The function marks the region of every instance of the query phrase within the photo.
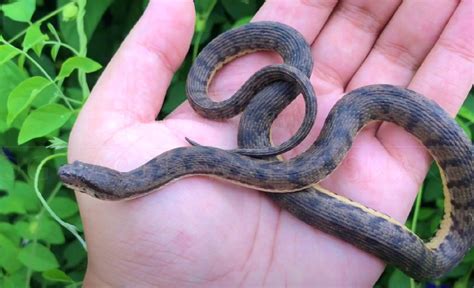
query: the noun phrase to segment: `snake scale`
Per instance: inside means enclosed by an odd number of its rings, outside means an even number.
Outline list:
[[[171,149],[130,172],[121,172],[107,168],[77,161],[59,168],[59,176],[67,186],[100,199],[119,200],[143,196],[181,177],[195,175],[211,175],[262,191],[278,204],[309,225],[342,239],[396,266],[414,279],[421,280],[438,278],[458,264],[474,243],[474,169],[473,144],[450,116],[434,102],[410,90],[390,85],[371,85],[354,90],[345,95],[331,110],[319,136],[308,150],[289,160],[284,161],[273,156],[295,147],[307,135],[314,121],[316,102],[309,78],[313,65],[309,46],[297,31],[285,25],[273,22],[255,22],[223,33],[204,48],[190,70],[186,89],[191,106],[202,116],[218,120],[232,117],[242,112],[238,134],[239,149],[231,151],[197,145]],[[445,199],[445,215],[440,227],[433,239],[426,243],[394,219],[315,185],[325,178],[341,163],[351,146],[354,138],[364,126],[373,121],[389,121],[402,127],[421,141],[440,167]],[[208,86],[217,70],[235,57],[258,50],[276,51],[283,59],[284,64],[272,65],[256,73],[230,99],[215,103],[207,95]],[[292,102],[300,92],[305,96],[306,112],[303,123],[296,134],[280,146],[272,147],[270,139],[271,124],[280,112]]]

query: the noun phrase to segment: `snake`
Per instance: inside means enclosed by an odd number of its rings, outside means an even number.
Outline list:
[[[455,267],[474,244],[474,167],[473,144],[455,121],[435,102],[412,90],[388,84],[369,85],[348,92],[333,106],[326,119],[319,136],[305,152],[285,161],[278,154],[293,148],[308,134],[316,107],[315,96],[310,80],[313,62],[309,45],[298,31],[282,23],[261,21],[250,23],[221,34],[204,47],[194,62],[189,72],[186,87],[189,103],[199,115],[216,120],[227,119],[241,113],[238,131],[238,149],[228,150],[200,145],[192,141],[192,146],[174,148],[159,155],[133,170],[121,171],[78,161],[60,167],[58,173],[61,180],[68,187],[102,200],[126,200],[147,195],[183,177],[201,175],[218,178],[261,191],[281,207],[311,226],[345,241],[395,266],[414,279],[419,281],[440,278]],[[340,165],[358,133],[368,124],[376,121],[385,121],[394,123],[416,137],[426,148],[440,169],[444,196],[444,216],[434,237],[426,242],[392,217],[362,205],[322,187],[319,183]],[[227,100],[215,102],[208,95],[209,85],[218,70],[226,63],[237,57],[260,50],[276,52],[282,57],[283,63],[268,66],[252,75],[239,90]],[[271,125],[281,111],[301,93],[305,100],[306,114],[303,122],[296,134],[279,146],[273,146],[271,140]]]

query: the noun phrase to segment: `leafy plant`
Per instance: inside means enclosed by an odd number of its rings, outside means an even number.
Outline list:
[[[58,1],[57,6],[48,6],[32,0],[21,0],[0,6],[3,15],[0,19],[2,24],[0,40],[0,144],[2,151],[0,158],[0,188],[3,192],[0,196],[0,287],[20,287],[41,284],[45,286],[80,286],[84,274],[86,254],[84,241],[80,235],[81,224],[77,205],[70,192],[63,188],[54,174],[59,165],[65,162],[65,144],[73,122],[89,94],[86,74],[98,71],[103,66],[87,57],[88,35],[92,35],[91,27],[86,35],[85,18],[91,23],[85,12],[86,0],[68,1]]]
[[[75,0],[42,1],[28,0],[18,0],[0,5],[0,146],[2,150],[0,156],[0,287],[13,287],[36,286],[46,287],[81,286],[86,266],[86,247],[81,235],[82,228],[77,205],[71,192],[60,184],[56,175],[57,168],[66,161],[66,151],[68,135],[82,106],[89,96],[90,88],[95,82],[101,67],[105,66],[116,49],[143,11],[147,1],[107,0],[97,1]],[[184,100],[184,84],[189,67],[202,46],[221,32],[248,22],[264,1],[203,0],[195,2],[197,12],[196,31],[189,54],[181,68],[174,77],[159,117],[165,117]],[[434,166],[430,171],[407,225],[424,238],[429,238],[438,225],[443,213],[443,204],[439,172]],[[450,284],[457,288],[473,286],[474,251],[470,252],[461,264],[446,277],[432,284]],[[421,286],[393,267],[389,267],[376,284],[380,287]],[[456,119],[472,138],[474,134],[474,98],[471,93]]]

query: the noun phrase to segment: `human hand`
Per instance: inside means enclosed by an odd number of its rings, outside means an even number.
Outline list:
[[[352,246],[314,229],[277,207],[261,193],[205,177],[189,177],[173,183],[156,193],[132,201],[103,202],[82,194],[77,194],[89,249],[89,260],[85,286],[116,286],[129,284],[135,286],[281,286],[287,283],[291,285],[372,286],[383,270],[383,262]],[[318,96],[319,111],[316,125],[306,142],[290,153],[299,153],[315,139],[330,108],[345,92],[367,84],[384,83],[406,86],[433,99],[454,116],[472,84],[472,53],[469,45],[473,38],[470,23],[470,2],[454,3],[391,2],[380,5],[373,1],[348,1],[335,7],[335,1],[267,1],[253,20],[272,20],[285,23],[299,30],[311,45],[316,67],[311,78]],[[132,169],[163,152],[185,144],[185,136],[204,144],[233,149],[236,142],[238,120],[215,122],[201,118],[185,103],[162,121],[155,121],[171,78],[186,54],[194,27],[194,12],[193,1],[151,1],[147,10],[106,69],[77,121],[70,139],[69,159],[102,165],[124,171]],[[368,126],[358,137],[345,161],[322,185],[333,191],[404,221],[426,173],[430,159],[418,142],[399,128],[387,123]],[[230,96],[254,71],[277,60],[271,54],[257,53],[237,60],[222,69],[210,89],[213,99],[220,100]],[[276,121],[272,134],[276,143],[286,139],[297,130],[304,108],[303,102],[296,101]]]

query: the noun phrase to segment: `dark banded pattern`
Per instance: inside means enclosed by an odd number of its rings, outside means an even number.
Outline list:
[[[232,151],[200,146],[177,148],[166,152],[130,172],[120,172],[103,167],[77,162],[62,167],[58,173],[65,184],[79,191],[101,199],[120,200],[143,196],[181,177],[193,175],[212,175],[246,186],[273,193],[266,193],[269,197],[300,219],[316,228],[338,237],[396,266],[417,280],[436,278],[441,276],[457,264],[474,244],[474,167],[473,145],[453,119],[438,105],[413,91],[390,85],[375,85],[359,88],[345,95],[331,110],[319,137],[307,151],[287,162],[275,158],[257,159],[242,155],[267,156],[275,155],[292,148],[305,138],[313,124],[316,107],[315,96],[308,78],[312,69],[312,62],[309,47],[297,31],[284,25],[270,22],[257,22],[223,33],[203,49],[190,71],[186,88],[191,105],[201,116],[217,120],[229,118],[243,111],[239,129],[239,149]],[[441,168],[445,198],[445,217],[437,234],[430,242],[425,243],[396,220],[324,189],[312,186],[329,175],[341,162],[349,150],[356,134],[371,121],[388,121],[403,127],[423,143]],[[269,66],[256,73],[230,99],[214,103],[207,95],[208,86],[217,69],[235,57],[257,50],[274,50],[282,56],[284,64]],[[292,138],[278,147],[271,147],[269,136],[272,123],[277,116],[302,91],[306,102],[306,114],[302,126]]]

